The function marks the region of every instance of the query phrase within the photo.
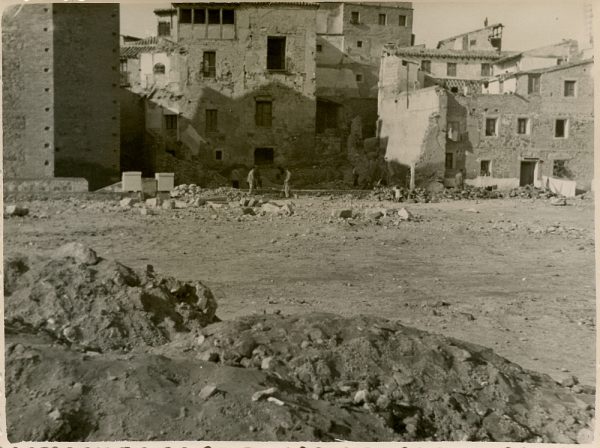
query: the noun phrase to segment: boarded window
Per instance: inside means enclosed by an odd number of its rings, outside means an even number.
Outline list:
[[[225,24],[229,24],[233,25],[235,22],[235,15],[234,10],[230,9],[223,9],[222,12],[222,23]]]
[[[481,76],[491,76],[492,74],[491,65],[488,63],[482,63],[481,66]]]
[[[272,127],[272,102],[263,100],[259,101],[257,99],[256,103],[255,118],[255,122],[256,126],[265,127]]]
[[[210,132],[217,132],[218,130],[218,113],[216,109],[206,109],[206,116],[205,129],[207,133]]]
[[[362,47],[363,43],[363,42],[359,40],[358,42],[357,40],[357,47],[360,48]]]
[[[352,11],[351,14],[351,18],[350,22],[354,24],[358,24],[360,21],[360,16],[359,12],[355,11]]]
[[[491,164],[490,160],[481,160],[480,163],[480,176],[491,176]]]
[[[254,154],[254,165],[266,165],[274,163],[274,148],[256,148]]]
[[[194,23],[198,24],[202,24],[206,23],[206,10],[197,8],[195,9],[194,10],[194,20],[193,18]]]
[[[406,26],[407,21],[406,20],[406,16],[404,15],[400,15],[399,18],[399,26],[403,26],[402,27]]]
[[[316,47],[316,51],[318,52],[322,52],[322,46],[321,44],[317,44]]]
[[[387,19],[386,14],[379,14],[379,18],[378,21],[379,25],[386,25],[386,23]]]
[[[421,63],[421,69],[422,71],[427,73],[431,73],[431,61],[429,60],[423,60]]]
[[[164,74],[165,72],[165,65],[161,63],[158,63],[154,65],[153,69],[153,73],[156,74]]]
[[[575,92],[576,82],[574,81],[564,81],[564,96],[567,97],[573,97],[575,96]]]
[[[165,115],[165,128],[168,130],[176,130],[177,128],[177,115]]]
[[[455,63],[447,63],[447,76],[449,76],[456,77],[457,73],[457,64]]]
[[[158,36],[169,36],[170,34],[170,23],[166,22],[158,22]]]
[[[517,123],[517,130],[518,134],[527,134],[529,133],[528,128],[528,121],[530,121],[526,118],[518,118]]]
[[[206,78],[214,78],[216,75],[216,52],[212,51],[204,51],[203,54],[203,76]]]
[[[447,170],[453,169],[454,165],[454,154],[449,152],[445,154],[445,169],[449,169]]]
[[[218,9],[209,9],[208,12],[208,24],[220,24],[220,10]]]
[[[540,76],[538,75],[528,75],[528,94],[533,94],[540,93]]]
[[[181,8],[179,14],[179,23],[186,24],[192,23],[192,9],[188,8]]]
[[[267,39],[267,69],[272,70],[285,70],[285,57],[286,37],[275,37],[269,36]]]
[[[567,128],[568,124],[566,119],[557,119],[555,122],[555,137],[558,138],[566,138],[568,133],[568,129]]]
[[[471,39],[470,42],[470,47],[472,47],[476,45],[477,44],[477,40],[475,39]]]
[[[497,136],[497,118],[487,118],[486,120],[485,133],[486,136]]]

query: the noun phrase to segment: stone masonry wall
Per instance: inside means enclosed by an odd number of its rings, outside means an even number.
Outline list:
[[[2,19],[2,41],[3,129],[3,157],[5,178],[42,178],[54,176],[54,144],[53,71],[52,6],[48,4],[22,4],[5,8]]]
[[[71,176],[86,177],[92,190],[118,181],[120,176],[119,158],[120,130],[119,115],[119,4],[67,4],[55,3],[53,7],[54,33],[54,102],[55,124],[55,175],[60,177]]]
[[[492,177],[520,178],[520,161],[526,158],[538,158],[541,162],[541,176],[552,176],[553,160],[567,160],[567,165],[580,189],[589,189],[593,178],[594,132],[593,103],[593,83],[590,73],[593,65],[587,64],[542,74],[540,95],[527,95],[527,76],[519,77],[517,89],[526,95],[482,95],[471,97],[455,96],[456,100],[463,108],[458,107],[447,119],[451,121],[467,116],[467,138],[455,146],[462,149],[466,155],[465,161],[468,179],[479,175],[480,160],[492,160]],[[564,138],[555,138],[555,119],[568,119],[568,136]],[[485,118],[495,118],[499,120],[497,136],[485,136]],[[563,96],[564,80],[577,80],[577,95],[571,98]],[[517,122],[518,118],[528,118],[530,132],[524,135],[517,133]]]

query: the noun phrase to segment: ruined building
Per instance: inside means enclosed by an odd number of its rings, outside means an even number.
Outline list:
[[[409,90],[403,88],[406,67],[400,63],[398,54],[387,54],[383,60],[379,95],[380,140],[396,182],[403,183],[412,170],[414,182],[419,186],[441,181],[450,186],[457,171],[464,168],[469,183],[484,186],[512,187],[530,184],[549,187],[566,195],[574,195],[575,190],[590,190],[593,177],[593,61],[589,59],[582,60],[573,52],[571,42],[558,47],[560,58],[552,51],[530,52],[531,62],[544,65],[547,61],[533,60],[544,54],[552,54],[552,65],[529,69],[521,52],[514,60],[523,62],[516,69],[489,79],[489,88],[464,92],[453,92],[438,86]],[[497,88],[500,82],[504,85],[501,90]]]
[[[18,179],[50,179],[58,177],[84,177],[92,189],[115,182],[120,176],[119,157],[119,4],[73,4],[55,3],[51,4],[25,4],[8,7],[4,11],[2,23],[3,95],[3,155],[5,180]]]
[[[364,137],[374,136],[377,116],[377,86],[381,49],[389,41],[408,46],[412,41],[412,9],[410,3],[278,3],[174,3],[173,8],[156,10],[158,36],[129,43],[122,48],[123,103],[122,165],[128,169],[141,169],[149,175],[154,171],[176,171],[178,182],[203,182],[210,171],[222,174],[221,181],[236,183],[253,164],[272,166],[281,164],[294,166],[295,170],[310,170],[316,182],[341,174],[340,168],[348,164],[348,146],[361,146]],[[131,126],[142,122],[143,133]]]

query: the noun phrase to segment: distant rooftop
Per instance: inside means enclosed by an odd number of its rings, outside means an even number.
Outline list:
[[[176,43],[163,37],[152,36],[146,38],[127,43],[120,48],[120,56],[123,58],[135,58],[142,53],[148,53],[160,50],[168,50],[177,47]]]
[[[427,57],[438,58],[455,58],[460,59],[471,58],[496,60],[519,53],[516,52],[508,52],[506,51],[500,52],[493,50],[464,50],[442,49],[431,49],[420,47],[397,47],[394,45],[386,45],[384,49],[391,53],[400,56]]]
[[[500,23],[494,23],[496,24],[489,25],[475,30],[471,30],[439,41],[437,47],[438,45],[438,48],[443,44],[457,39],[469,34],[475,33],[488,29],[492,30],[499,27],[505,27]]]

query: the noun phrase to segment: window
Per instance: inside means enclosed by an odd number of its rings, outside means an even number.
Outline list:
[[[529,134],[529,119],[527,118],[518,118],[517,123],[517,133],[520,134]]]
[[[206,23],[206,10],[204,9],[195,8],[194,11],[194,15],[193,22],[196,24],[202,24]]]
[[[204,51],[203,54],[203,64],[202,68],[203,72],[203,77],[208,78],[216,78],[216,52],[212,51]]]
[[[528,75],[528,94],[532,94],[539,93],[540,91],[540,76],[538,75]]]
[[[566,138],[568,135],[568,121],[565,119],[557,119],[555,122],[555,138]]]
[[[285,70],[285,51],[286,37],[273,37],[269,36],[267,39],[267,70]]]
[[[363,78],[363,75],[361,74],[356,74],[356,81],[358,82],[362,82]]]
[[[406,20],[406,16],[404,15],[399,15],[399,26],[403,26],[402,27],[406,26],[407,21]]]
[[[272,101],[266,101],[262,100],[260,101],[256,101],[255,120],[256,126],[265,127],[272,127]]]
[[[274,163],[274,148],[256,148],[254,154],[254,165],[266,165]]]
[[[454,165],[454,154],[452,153],[446,153],[445,156],[445,169],[453,169]]]
[[[222,12],[222,24],[234,25],[235,21],[235,14],[233,9],[223,9]]]
[[[491,65],[488,63],[482,63],[481,66],[481,76],[491,76],[492,74]]]
[[[553,177],[559,178],[570,179],[574,176],[572,174],[567,166],[567,160],[553,160]]]
[[[317,44],[316,47],[316,51],[320,53],[321,51],[322,53],[322,46],[321,44]]]
[[[457,64],[455,63],[447,63],[447,76],[450,76],[455,77],[457,72]]]
[[[477,44],[477,40],[475,39],[471,39],[470,42],[470,47],[472,47],[476,45]]]
[[[576,81],[575,81],[567,80],[569,81],[564,81],[564,96],[567,97],[575,97],[576,89],[575,91],[576,85]]]
[[[485,133],[486,136],[497,136],[497,125],[498,119],[496,118],[487,118],[486,120]]]
[[[459,133],[459,122],[455,121],[448,121],[447,126],[447,138],[450,140],[455,141],[459,141],[460,134]]]
[[[170,23],[166,22],[158,22],[158,36],[169,36],[170,34]]]
[[[161,63],[158,63],[154,65],[153,69],[153,73],[156,74],[164,74],[165,72],[165,65]]]
[[[504,80],[499,80],[498,85],[498,91],[499,93],[503,93],[504,89]]]
[[[192,9],[188,8],[182,8],[178,11],[180,11],[179,16],[179,23],[182,23],[187,24],[192,23]]]
[[[379,14],[379,22],[378,20],[379,25],[386,25],[386,19],[387,21],[386,14]]]
[[[427,73],[431,73],[431,61],[429,60],[423,60],[421,63],[421,69],[422,71]]]
[[[212,132],[216,132],[218,131],[217,110],[215,109],[206,109],[206,114],[205,129],[207,133]]]
[[[339,104],[329,101],[317,100],[316,113],[316,133],[322,133],[329,129],[338,129],[339,118],[341,107]]]
[[[215,153],[215,160],[219,161],[223,160],[223,151],[221,150],[216,150]]]
[[[362,48],[362,46],[363,42],[359,40],[358,42],[357,40],[357,46],[358,48]]]
[[[481,160],[480,163],[480,176],[491,176],[491,161],[489,160]]]
[[[177,115],[165,115],[165,128],[168,130],[176,130],[177,128]]]
[[[351,18],[350,23],[354,24],[358,24],[360,21],[360,16],[359,12],[354,11],[352,12],[351,13]]]
[[[220,24],[220,10],[218,9],[208,9],[208,24]]]

